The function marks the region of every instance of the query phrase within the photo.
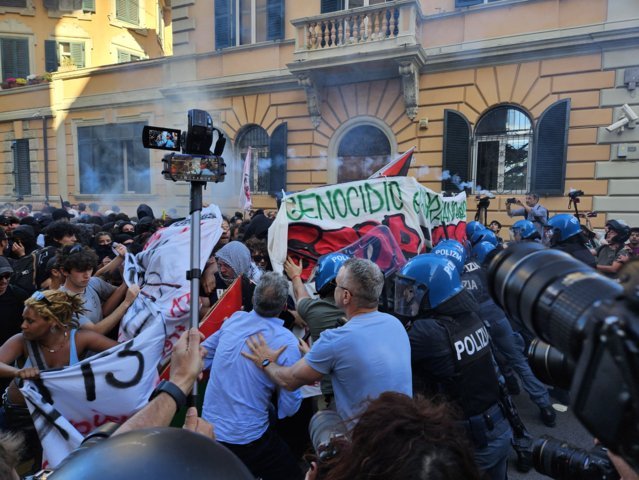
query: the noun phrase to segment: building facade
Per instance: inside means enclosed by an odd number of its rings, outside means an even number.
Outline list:
[[[49,197],[120,205],[130,211],[141,202],[186,213],[189,187],[162,179],[162,153],[141,148],[141,128],[147,124],[186,129],[186,112],[193,108],[207,110],[228,140],[223,154],[227,164],[226,182],[209,185],[204,198],[230,212],[238,210],[242,162],[249,147],[253,147],[251,179],[255,207],[273,208],[277,193],[365,178],[402,151],[416,147],[410,174],[432,189],[454,192],[467,187],[469,219],[474,215],[474,195],[489,192],[493,194],[488,217],[509,225],[504,201],[532,190],[553,213],[572,210],[566,193],[582,189],[579,211],[599,211],[639,226],[639,134],[632,112],[639,112],[636,84],[639,79],[639,4],[633,0],[589,0],[587,9],[581,0],[312,0],[217,0],[209,2],[171,1],[172,56],[160,56],[148,46],[142,61],[100,66],[91,62],[74,70],[54,73],[50,83],[0,91],[0,201],[21,197],[34,203]],[[27,138],[31,192],[19,196],[16,153]],[[109,16],[123,1],[96,2],[95,16]],[[0,12],[0,25],[24,19]],[[607,216],[601,214],[592,219],[594,227],[602,227]],[[42,44],[34,46],[40,57],[46,57]],[[44,5],[33,0],[35,15]]]

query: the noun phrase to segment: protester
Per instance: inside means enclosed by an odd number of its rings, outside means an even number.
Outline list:
[[[613,219],[608,221],[605,226],[605,240],[607,244],[600,246],[596,255],[596,267],[598,271],[610,277],[615,277],[617,273],[623,265],[625,258],[629,257],[629,250],[625,247],[625,243],[630,237],[630,227],[622,221]]]
[[[524,202],[516,198],[515,204],[520,207],[512,210],[512,203],[508,202],[506,204],[506,212],[509,217],[519,216],[523,216],[534,224],[536,229],[540,236],[543,235],[543,227],[546,223],[548,218],[548,210],[539,203],[539,195],[533,192],[526,194]]]
[[[378,303],[384,283],[384,277],[378,266],[368,260],[351,258],[342,265],[336,278],[335,304],[343,310],[348,321],[343,327],[324,331],[319,339],[305,356],[290,367],[279,365],[277,361],[283,349],[273,350],[261,336],[253,337],[247,342],[251,352],[241,352],[245,357],[249,358],[279,386],[289,390],[320,380],[323,375],[331,375],[336,410],[342,419],[352,425],[357,415],[364,410],[366,401],[378,397],[383,391],[392,391],[412,395],[412,385],[410,359],[410,347],[407,334],[401,322],[391,315],[378,311]]]
[[[268,218],[264,213],[263,209],[256,210],[251,219],[249,224],[245,229],[243,238],[245,241],[254,236],[260,239],[266,239],[268,229],[272,223],[272,219]]]
[[[493,364],[488,333],[477,313],[480,307],[470,293],[463,288],[459,274],[454,264],[448,259],[436,254],[423,254],[412,258],[397,274],[395,282],[395,313],[413,320],[409,333],[415,391],[425,395],[442,395],[462,410],[466,430],[475,447],[475,460],[481,470],[494,480],[507,479],[507,465],[512,433],[507,420],[499,404],[500,397],[498,380]]]
[[[397,392],[385,392],[369,404],[360,417],[351,434],[351,440],[336,440],[336,455],[325,462],[313,463],[307,479],[337,480],[366,479],[402,480],[423,479],[451,479],[480,480],[480,474],[473,460],[472,446],[466,439],[455,410],[446,403],[435,403],[420,396],[414,398]]]
[[[203,347],[208,351],[204,366],[211,369],[211,374],[204,398],[202,417],[214,425],[218,440],[240,458],[256,477],[270,480],[303,478],[303,474],[289,448],[275,431],[269,420],[272,396],[277,392],[275,411],[279,419],[293,415],[301,405],[301,394],[295,389],[288,392],[277,388],[277,384],[265,374],[268,364],[262,361],[259,371],[241,357],[246,348],[245,343],[250,336],[259,335],[278,350],[278,359],[283,367],[294,365],[300,358],[297,338],[283,326],[283,321],[277,317],[285,307],[288,293],[288,283],[282,275],[270,271],[262,276],[253,293],[253,310],[249,312],[237,312],[223,323],[222,327],[204,342]]]

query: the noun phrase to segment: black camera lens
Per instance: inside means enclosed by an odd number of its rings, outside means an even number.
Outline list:
[[[619,475],[602,448],[596,447],[589,451],[577,448],[565,442],[549,437],[544,437],[536,440],[533,445],[533,463],[536,470],[541,473],[558,480],[610,480],[619,479]]]
[[[569,389],[575,368],[575,363],[566,355],[557,349],[546,343],[538,339],[534,339],[531,343],[528,352],[528,361],[533,372],[538,379],[547,384],[565,389]]]
[[[622,287],[613,281],[604,277],[588,266],[564,252],[547,248],[532,242],[514,244],[498,253],[490,263],[488,273],[491,293],[497,304],[501,305],[509,317],[516,321],[522,322],[539,337],[575,359],[580,353],[587,316],[598,302],[620,296],[623,291]]]

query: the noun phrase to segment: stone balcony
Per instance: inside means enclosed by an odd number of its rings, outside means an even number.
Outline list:
[[[322,88],[327,86],[389,78],[401,78],[407,116],[413,120],[417,114],[418,70],[425,64],[426,56],[420,42],[421,28],[424,18],[418,0],[397,0],[392,2],[291,20],[296,29],[294,59],[287,67],[297,78],[306,91],[310,115],[317,126],[320,121],[319,108]]]

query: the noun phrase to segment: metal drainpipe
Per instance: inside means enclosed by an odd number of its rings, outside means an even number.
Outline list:
[[[47,126],[47,117],[43,115],[42,118],[43,142],[44,154],[44,163],[45,185],[45,201],[48,202],[49,200],[49,185],[48,152]]]

